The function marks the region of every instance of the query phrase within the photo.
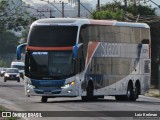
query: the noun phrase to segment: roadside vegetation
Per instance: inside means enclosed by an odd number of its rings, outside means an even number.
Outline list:
[[[28,5],[21,0],[0,0],[0,67],[9,67],[12,60],[14,61],[16,48],[19,43],[23,42],[25,36],[25,39],[27,35],[26,35],[28,30],[26,30],[31,22],[35,20],[36,18],[32,16],[27,12],[26,7]]]
[[[138,6],[134,4],[130,4],[126,7],[120,2],[112,2],[114,3],[109,3],[104,6],[101,7],[100,10],[95,10],[92,14],[92,18],[95,19],[111,19],[115,20],[124,21],[127,19],[127,16],[133,16],[142,15],[140,16],[147,15],[155,15],[155,9],[151,8],[152,7],[139,5]]]
[[[155,97],[160,98],[160,90],[156,89],[151,89],[148,91],[149,92],[144,95],[151,97]]]
[[[2,120],[18,120],[18,118],[14,117],[9,117],[4,119],[3,117]],[[3,112],[7,111],[9,110],[4,107],[0,105],[0,113]],[[1,117],[0,119],[1,120]]]
[[[160,90],[158,89],[154,89],[157,87],[155,85],[151,85],[150,88],[150,90],[144,95],[146,96],[153,97],[160,98]]]

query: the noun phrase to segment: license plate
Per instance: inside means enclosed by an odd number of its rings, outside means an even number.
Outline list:
[[[51,92],[44,92],[44,94],[51,95],[53,93]]]

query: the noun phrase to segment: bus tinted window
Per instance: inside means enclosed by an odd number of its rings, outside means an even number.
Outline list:
[[[77,32],[78,28],[77,26],[33,26],[29,35],[28,41],[28,45],[31,46],[40,46],[47,47],[62,46],[60,47],[67,46],[71,46],[75,45],[76,41]]]

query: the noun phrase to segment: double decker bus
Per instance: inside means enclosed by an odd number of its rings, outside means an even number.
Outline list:
[[[134,101],[142,94],[149,90],[151,69],[150,48],[150,29],[148,25],[144,23],[139,23],[123,22],[107,20],[79,19],[81,18],[50,18],[46,19],[40,19],[36,21],[31,25],[27,41],[27,43],[22,44],[17,47],[17,59],[21,59],[22,48],[26,46],[25,57],[25,75],[24,79],[25,85],[25,94],[28,96],[41,96],[41,102],[47,102],[48,98],[61,97],[74,97],[81,96],[82,100],[94,100],[98,98],[104,98],[104,96],[115,96],[115,100],[127,100]]]

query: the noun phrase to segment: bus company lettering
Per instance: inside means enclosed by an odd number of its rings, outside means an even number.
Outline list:
[[[102,51],[101,52],[101,56],[104,57],[119,57],[120,55],[120,45],[119,45],[116,43],[101,43]]]

